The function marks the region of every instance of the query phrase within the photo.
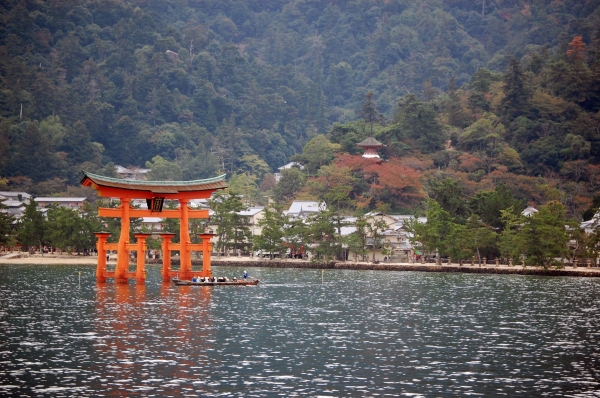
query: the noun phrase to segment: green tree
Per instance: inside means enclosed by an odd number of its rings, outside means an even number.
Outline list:
[[[284,232],[284,228],[286,221],[279,207],[273,208],[266,207],[264,210],[264,217],[258,221],[258,226],[261,227],[261,234],[253,236],[253,243],[255,248],[262,251],[264,253],[269,253],[271,260],[273,257],[273,253],[279,252],[283,253],[285,249]]]
[[[360,255],[361,261],[366,261],[368,255],[368,251],[367,242],[368,236],[367,221],[364,216],[360,216],[356,218],[355,226],[356,230],[349,235],[346,240],[346,244],[348,245],[348,249],[354,253],[354,261],[358,261],[357,260]]]
[[[468,116],[463,108],[461,103],[460,94],[456,85],[456,76],[452,74],[448,89],[448,97],[445,104],[446,112],[448,116],[448,123],[452,126],[460,128],[466,127],[469,123]]]
[[[217,250],[222,250],[227,251],[231,248],[236,255],[238,249],[249,244],[249,240],[251,235],[247,217],[241,215],[240,212],[247,209],[242,200],[241,196],[231,193],[223,193],[219,192],[212,197],[208,202],[210,207],[214,212],[210,222],[217,225],[216,235],[217,237]]]
[[[365,99],[360,109],[359,115],[363,117],[366,123],[368,123],[370,127],[370,135],[373,136],[373,123],[381,123],[383,120],[383,115],[380,114],[373,99],[374,94],[371,90],[365,95]]]
[[[65,207],[56,205],[50,207],[47,213],[47,239],[49,244],[62,250],[76,249],[79,255],[82,249],[86,249],[90,247],[90,240],[85,234],[85,229],[83,219],[79,216],[79,211]]]
[[[519,62],[513,55],[509,61],[509,65],[504,75],[503,79],[504,87],[503,85],[504,97],[501,102],[500,107],[503,115],[509,124],[513,120],[522,115],[527,116],[529,111],[529,99],[531,95],[531,91],[527,83],[526,79]]]
[[[445,140],[441,126],[437,119],[437,114],[431,104],[420,102],[414,94],[409,94],[400,100],[398,104],[398,110],[394,117],[394,123],[398,124],[399,139],[408,139],[414,149],[427,153],[434,152],[443,148]]]
[[[389,229],[389,227],[385,220],[379,218],[373,217],[371,222],[370,220],[367,225],[367,229],[369,237],[372,247],[372,261],[375,262],[375,252],[378,248],[383,250],[385,242],[385,236],[384,232]]]
[[[480,266],[481,264],[481,248],[496,248],[498,238],[498,234],[489,227],[485,225],[481,219],[474,213],[467,222],[466,227],[462,232],[462,238],[470,252],[469,256],[475,252]]]
[[[319,168],[332,162],[336,151],[340,149],[340,144],[332,144],[324,135],[318,135],[313,138],[305,145],[302,153],[292,157],[292,160],[300,162],[306,166],[306,171],[308,175],[315,175],[319,169]]]
[[[162,157],[157,155],[151,160],[153,162],[147,161],[145,166],[151,170],[148,176],[149,180],[160,181],[182,181],[182,170],[176,162],[172,162],[167,160]]]
[[[428,200],[427,219],[427,223],[420,223],[416,218],[406,224],[407,231],[413,234],[413,245],[421,246],[424,251],[431,252],[435,251],[438,264],[440,264],[441,256],[452,252],[456,253],[456,245],[460,243],[455,242],[453,238],[457,236],[456,230],[464,227],[459,225],[454,222],[449,212],[443,209],[439,203],[432,199]]]
[[[280,179],[273,190],[275,200],[279,203],[283,203],[294,199],[296,195],[304,186],[306,181],[306,177],[304,173],[296,168],[290,168],[282,170]]]
[[[526,265],[542,266],[545,270],[552,266],[561,266],[555,259],[569,257],[568,243],[570,238],[566,228],[567,223],[564,206],[557,202],[551,202],[541,207],[537,213],[529,217],[517,216],[509,209],[502,212],[505,225],[500,241],[500,248],[503,255],[512,258],[517,262],[524,255]]]
[[[322,209],[320,211],[310,214],[307,219],[308,228],[307,233],[308,237],[308,241],[312,243],[315,256],[312,260],[316,261],[327,262],[333,259],[341,250],[341,242],[336,233],[336,227],[332,219],[332,214],[330,210]]]
[[[525,200],[516,200],[505,184],[498,184],[493,191],[478,191],[469,201],[469,207],[473,213],[477,214],[485,224],[490,226],[499,231],[503,229],[504,225],[502,218],[502,210],[511,209],[516,216],[525,207]]]
[[[303,250],[303,248],[305,253],[309,242],[308,236],[308,227],[303,218],[294,218],[283,216],[284,225],[282,229],[283,234],[282,238],[286,247],[297,253]]]
[[[0,245],[7,245],[11,241],[12,237],[12,225],[14,221],[14,217],[8,213],[8,206],[4,205],[4,200],[0,200]]]
[[[20,243],[25,250],[35,246],[42,248],[46,244],[47,224],[42,213],[38,209],[33,197],[31,197],[25,208],[23,215],[20,219],[17,228],[17,235],[16,233],[17,242]]]
[[[448,178],[445,178],[441,180],[433,180],[430,182],[431,190],[431,196],[442,209],[449,213],[450,216],[464,222],[470,214],[470,211],[467,205],[466,198],[460,180]]]

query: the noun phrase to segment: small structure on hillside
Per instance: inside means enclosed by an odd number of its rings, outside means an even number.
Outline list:
[[[522,215],[526,217],[530,217],[537,213],[539,211],[534,207],[529,205],[528,207],[521,212]]]
[[[374,158],[379,159],[380,157],[377,151],[381,148],[385,146],[385,145],[375,139],[375,138],[371,136],[363,141],[357,144],[357,146],[365,150],[365,151],[362,157],[367,158]]]

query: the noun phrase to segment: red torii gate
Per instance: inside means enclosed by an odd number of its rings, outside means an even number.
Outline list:
[[[216,190],[226,188],[225,175],[209,179],[188,181],[134,181],[107,177],[83,171],[84,177],[80,183],[84,186],[89,186],[97,190],[101,197],[120,198],[121,204],[118,208],[98,208],[99,217],[110,217],[121,218],[121,228],[119,242],[115,244],[105,243],[111,233],[105,232],[97,232],[98,263],[96,273],[97,281],[103,283],[109,278],[114,278],[116,283],[127,283],[129,278],[136,279],[137,283],[145,283],[145,253],[146,241],[150,234],[139,233],[134,235],[137,239],[137,243],[129,243],[130,217],[143,217],[180,218],[180,244],[170,243],[174,233],[162,233],[163,265],[162,273],[163,281],[169,281],[171,277],[177,275],[181,279],[190,279],[195,276],[212,276],[210,265],[210,254],[212,247],[210,240],[214,234],[210,233],[198,234],[203,243],[191,244],[189,233],[189,218],[208,218],[208,210],[193,210],[188,208],[189,199],[209,198]],[[192,271],[191,258],[191,250],[203,251],[203,267],[201,271]],[[115,271],[106,271],[106,250],[117,250],[117,262]],[[170,253],[173,249],[180,252],[180,270],[170,269]],[[136,272],[129,272],[129,251],[138,251]],[[133,209],[130,204],[132,199],[146,199],[149,205],[147,209]],[[179,209],[163,210],[163,202],[168,199],[177,200],[180,204]]]

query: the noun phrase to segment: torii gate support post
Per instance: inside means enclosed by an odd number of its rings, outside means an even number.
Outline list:
[[[137,233],[134,235],[137,239],[137,256],[136,279],[136,284],[144,284],[146,279],[145,266],[145,259],[146,243],[146,239],[152,234],[144,233]]]
[[[212,277],[211,262],[211,257],[212,245],[211,238],[216,235],[212,233],[203,233],[198,235],[202,240],[203,265],[200,277]]]
[[[129,283],[126,274],[129,268],[129,252],[128,248],[130,229],[130,198],[120,198],[121,202],[121,231],[118,246],[117,263],[115,271],[115,283]]]
[[[163,261],[162,274],[163,282],[170,282],[170,277],[169,273],[171,264],[171,253],[170,249],[171,239],[176,235],[173,233],[163,233],[159,235],[162,239],[162,245]]]
[[[107,278],[103,275],[106,269],[107,263],[105,245],[107,239],[111,234],[107,232],[96,232],[95,235],[98,239],[97,244],[98,259],[97,264],[96,275],[96,279],[98,283],[105,283]]]
[[[181,213],[180,224],[180,264],[179,279],[188,280],[192,278],[192,272],[191,255],[189,246],[191,243],[189,233],[189,218],[188,207],[189,199],[179,199]]]

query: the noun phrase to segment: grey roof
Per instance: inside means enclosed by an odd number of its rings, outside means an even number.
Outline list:
[[[23,200],[28,200],[31,196],[31,195],[25,192],[20,192],[14,191],[16,192],[8,191],[0,191],[0,195],[1,195],[7,198],[16,199],[20,195],[22,196]]]
[[[287,214],[298,214],[302,212],[318,212],[322,207],[323,209],[325,205],[315,201],[294,201],[287,212]]]
[[[85,197],[38,197],[33,200],[36,202],[81,202],[87,200],[87,198]]]
[[[245,216],[252,216],[257,214],[261,212],[264,208],[263,206],[259,206],[255,207],[251,207],[246,210],[241,211],[237,212],[238,215]]]
[[[363,141],[357,144],[357,146],[362,147],[380,147],[384,146],[381,142],[377,141],[373,136],[369,137]]]

